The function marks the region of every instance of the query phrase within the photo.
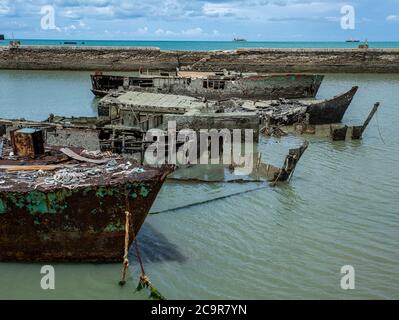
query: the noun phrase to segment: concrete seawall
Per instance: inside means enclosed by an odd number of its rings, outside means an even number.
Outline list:
[[[63,70],[77,70],[132,71],[140,68],[173,70],[177,67],[193,65],[194,70],[217,70],[226,69],[244,71],[273,72],[306,72],[329,73],[399,73],[399,49],[261,49],[240,49],[232,51],[162,51],[157,48],[98,47],[66,47],[44,46],[23,46],[16,49],[11,49],[7,47],[0,47],[0,69]]]

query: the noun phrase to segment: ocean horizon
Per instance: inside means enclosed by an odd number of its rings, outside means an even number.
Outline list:
[[[116,47],[120,46],[133,47],[155,47],[164,50],[190,50],[194,51],[207,50],[232,50],[242,48],[291,48],[295,49],[306,48],[346,49],[357,48],[361,42],[331,41],[280,41],[194,41],[142,40],[89,40],[43,39],[13,39],[20,41],[22,45],[33,45],[70,46],[105,46]],[[399,41],[368,41],[370,48],[399,48]],[[12,39],[0,40],[0,46],[7,46]]]

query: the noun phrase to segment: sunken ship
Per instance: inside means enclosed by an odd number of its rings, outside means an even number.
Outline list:
[[[255,99],[261,99],[266,100],[284,98],[288,99],[307,98],[311,98],[315,97],[325,76],[320,75],[296,74],[276,74],[262,75],[255,73],[243,73],[227,71],[213,72],[179,71],[175,73],[162,72],[158,74],[147,74],[140,72],[138,76],[131,77],[114,75],[106,75],[100,72],[91,75],[92,91],[95,95],[101,97],[105,96],[112,90],[120,89],[142,91],[154,93],[159,93],[181,95],[219,100],[232,98]]]

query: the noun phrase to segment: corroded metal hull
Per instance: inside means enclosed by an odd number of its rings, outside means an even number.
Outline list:
[[[325,124],[336,123],[341,122],[354,97],[358,90],[358,86],[354,86],[351,90],[344,94],[334,97],[333,99],[318,103],[309,105],[307,112],[309,115],[309,124]]]
[[[128,90],[142,91],[154,93],[159,93],[181,95],[211,99],[217,100],[233,98],[254,99],[262,99],[266,100],[283,98],[288,99],[311,98],[315,97],[325,76],[319,75],[297,74],[286,74],[254,75],[243,77],[210,77],[203,79],[199,78],[181,77],[157,77],[151,76],[127,77],[110,75],[96,74],[91,76],[92,86],[92,92],[97,96],[102,97],[112,90],[116,90],[122,87]]]
[[[262,118],[269,124],[274,125],[292,125],[296,123],[307,123],[313,125],[337,123],[341,122],[345,114],[358,90],[356,86],[347,92],[327,100],[295,100],[261,101],[257,101],[254,105],[250,105],[250,108],[246,108],[247,111],[257,110]]]
[[[95,185],[87,185],[71,189],[63,187],[44,189],[29,190],[17,187],[6,191],[0,190],[0,261],[57,261],[80,262],[108,262],[121,261],[124,253],[125,221],[125,211],[128,202],[132,216],[131,222],[135,235],[139,231],[167,175],[171,172],[171,168],[151,168],[138,177],[120,178],[110,184],[107,178]],[[131,231],[130,242],[134,239]]]

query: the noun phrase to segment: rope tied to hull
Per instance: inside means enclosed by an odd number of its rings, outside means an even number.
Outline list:
[[[145,273],[143,261],[141,256],[137,239],[135,233],[134,225],[132,221],[132,215],[130,212],[130,204],[128,196],[128,191],[126,188],[125,197],[126,204],[125,219],[126,217],[125,226],[125,231],[124,254],[123,261],[122,278],[119,284],[123,287],[126,283],[126,279],[127,273],[129,266],[129,261],[128,257],[129,249],[130,236],[132,237],[135,248],[137,258],[139,262],[140,268],[141,273],[140,274],[139,283],[137,287],[136,291],[140,291],[144,289],[150,289],[150,293],[149,298],[156,300],[166,300],[166,298],[154,287],[150,281],[149,277]]]
[[[149,298],[151,298],[155,300],[166,300],[166,298],[154,287],[149,278],[146,274],[144,269],[144,265],[142,259],[138,243],[136,237],[134,239],[134,245],[136,253],[137,258],[140,266],[141,272],[138,285],[136,289],[137,293],[143,290],[144,289],[150,289],[150,293]]]
[[[129,265],[128,253],[129,249],[129,240],[130,236],[129,235],[130,225],[130,221],[131,215],[129,211],[125,211],[126,220],[125,225],[125,241],[124,252],[123,263],[122,278],[120,282],[118,283],[123,287],[126,283],[126,278],[127,272]]]

